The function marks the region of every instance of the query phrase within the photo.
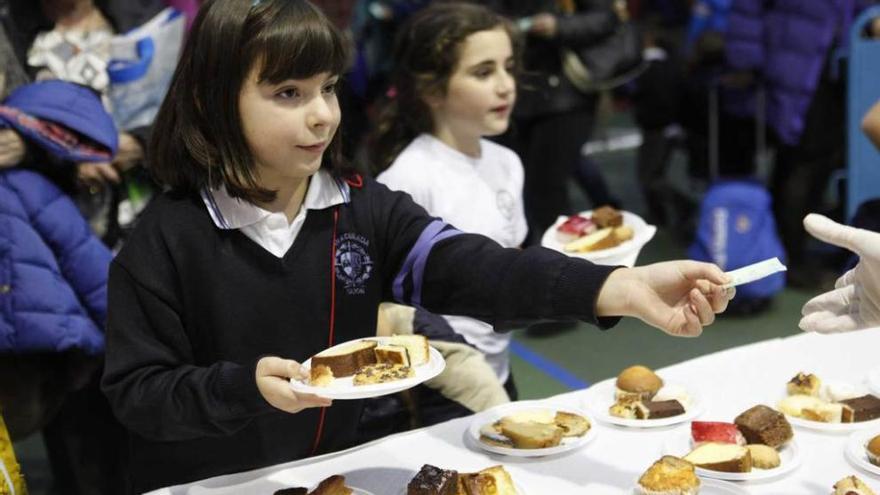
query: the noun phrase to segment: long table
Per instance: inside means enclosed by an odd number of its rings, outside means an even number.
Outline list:
[[[392,436],[344,451],[247,472],[223,476],[153,491],[153,495],[271,494],[277,489],[293,486],[311,486],[333,474],[344,474],[348,484],[379,495],[405,494],[405,486],[424,463],[461,471],[474,471],[497,464],[503,464],[523,491],[530,495],[584,494],[595,495],[629,495],[639,475],[668,449],[671,436],[687,435],[689,423],[657,429],[631,429],[595,422],[596,438],[581,448],[551,457],[517,458],[490,454],[472,447],[465,434],[474,417],[466,417],[425,428]],[[666,381],[681,383],[698,392],[705,409],[698,419],[710,421],[731,421],[737,414],[760,402],[772,406],[784,395],[785,383],[798,371],[812,372],[821,377],[841,379],[859,383],[880,365],[880,328],[853,333],[834,335],[805,334],[760,342],[703,356],[658,370]],[[859,470],[843,456],[848,434],[821,432],[795,427],[795,439],[803,455],[800,467],[784,477],[763,482],[737,482],[751,494],[782,495],[829,494],[834,481],[855,473],[876,490],[880,488],[880,476]],[[584,389],[543,399],[548,403],[584,409],[591,389]],[[633,363],[621,363],[622,368]]]

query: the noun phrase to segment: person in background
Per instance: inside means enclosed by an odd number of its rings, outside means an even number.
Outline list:
[[[355,442],[363,401],[332,402],[319,396],[294,392],[289,379],[309,376],[299,363],[335,343],[376,335],[378,305],[385,300],[423,308],[433,313],[477,317],[501,331],[539,319],[580,319],[605,328],[622,316],[633,315],[671,335],[696,336],[727,306],[731,294],[722,287],[729,280],[716,265],[678,260],[635,268],[599,266],[546,249],[505,249],[487,237],[463,232],[423,211],[409,196],[357,174],[339,157],[340,112],[335,88],[348,60],[348,46],[334,25],[311,3],[301,0],[207,0],[197,15],[153,132],[151,169],[167,190],[153,201],[110,267],[108,293],[107,349],[102,388],[128,432],[131,491],[142,491],[275,464],[347,448]]]
[[[392,189],[406,192],[430,214],[444,219],[464,231],[485,235],[505,247],[520,247],[528,232],[522,199],[523,173],[521,161],[514,151],[482,138],[501,134],[507,129],[516,98],[515,74],[518,56],[513,37],[514,28],[507,20],[483,6],[457,2],[433,4],[415,15],[400,31],[395,49],[392,83],[395,94],[380,117],[373,155],[381,172],[376,179]],[[497,333],[488,324],[472,318],[446,315],[439,319],[430,319],[417,309],[415,318],[435,323],[456,333],[482,352],[512,399],[517,397],[509,362],[510,335]],[[416,331],[439,333],[423,326]],[[476,412],[461,409],[456,416]]]
[[[599,93],[586,93],[577,89],[563,74],[561,47],[577,50],[611,34],[620,20],[610,1],[596,2],[577,0],[487,0],[481,3],[516,21],[518,26],[525,35],[519,100],[514,110],[512,125],[507,133],[499,137],[498,141],[512,148],[522,159],[525,173],[524,196],[529,232],[527,244],[539,244],[544,231],[561,215],[572,214],[567,185],[577,167],[582,167],[581,175],[598,177],[599,173],[592,160],[582,160],[581,149],[592,133],[599,101]],[[606,192],[599,197],[608,198],[612,196]],[[595,185],[598,189],[604,186],[603,182]]]
[[[32,80],[60,79],[89,87],[101,94],[105,107],[110,112],[109,99],[106,95],[110,82],[107,67],[110,60],[110,42],[114,34],[128,31],[147,22],[165,6],[163,0],[146,0],[135,2],[116,0],[5,0],[9,6],[4,22],[14,26],[14,34],[11,38],[18,58]],[[115,246],[122,236],[118,223],[117,209],[120,191],[117,187],[125,173],[142,163],[145,158],[144,149],[149,138],[150,125],[126,131],[118,131],[119,148],[112,162],[82,162],[72,169],[73,173],[56,171],[52,178],[64,191],[73,197],[90,222],[93,229],[108,245]]]
[[[814,287],[822,284],[831,267],[816,264],[817,259],[806,255],[807,236],[802,224],[803,217],[822,203],[832,173],[845,165],[845,72],[840,56],[847,43],[851,23],[861,10],[876,2],[872,0],[829,2],[825,0],[778,1],[756,0],[734,0],[728,17],[725,47],[728,65],[732,72],[728,77],[740,80],[742,89],[732,91],[723,104],[728,114],[743,119],[752,119],[755,114],[757,85],[766,88],[766,114],[771,136],[778,145],[770,187],[775,216],[788,259],[788,281],[793,286]],[[755,147],[739,146],[751,152]],[[750,130],[744,135],[755,135]]]
[[[65,494],[118,494],[123,489],[121,464],[122,432],[98,386],[104,347],[103,327],[106,316],[106,285],[111,253],[92,232],[74,203],[42,171],[83,162],[111,160],[117,145],[115,126],[101,104],[100,98],[90,88],[54,79],[16,87],[0,106],[0,296],[0,407],[12,440],[22,440],[40,429],[49,455],[54,484]]]

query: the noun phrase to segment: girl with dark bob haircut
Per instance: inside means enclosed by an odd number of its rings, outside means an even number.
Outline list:
[[[461,232],[415,205],[410,197],[346,170],[336,156],[340,113],[335,88],[347,58],[342,37],[320,11],[305,0],[207,0],[199,11],[154,131],[152,161],[157,177],[170,189],[152,202],[109,270],[105,368],[101,386],[129,435],[128,475],[133,493],[263,467],[350,447],[355,441],[363,404],[358,400],[331,401],[317,395],[294,392],[289,380],[309,381],[309,372],[298,363],[335,344],[375,335],[378,304],[388,300],[442,314],[458,314],[481,319],[500,331],[547,319],[578,319],[610,328],[621,315],[635,316],[673,335],[696,335],[726,307],[730,294],[721,288],[726,276],[714,265],[683,261],[632,268],[599,266],[544,249],[505,249],[485,237]]]
[[[323,72],[342,75],[349,61],[348,45],[320,11],[308,3],[296,1],[288,2],[265,1],[253,9],[248,1],[216,1],[202,9],[196,21],[201,28],[193,29],[166,97],[156,118],[151,145],[153,173],[159,182],[174,188],[197,189],[225,184],[231,196],[251,201],[265,201],[274,197],[272,192],[258,185],[254,168],[254,162],[241,128],[238,100],[241,88],[250,70],[259,66],[259,80],[274,84]],[[328,147],[322,165],[338,177],[351,170],[342,162],[340,137],[337,133]]]

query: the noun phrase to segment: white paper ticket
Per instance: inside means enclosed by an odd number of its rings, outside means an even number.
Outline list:
[[[731,282],[723,286],[727,288],[753,282],[778,272],[787,270],[786,266],[782,264],[778,258],[774,257],[760,262],[727,272],[725,274],[731,278]]]

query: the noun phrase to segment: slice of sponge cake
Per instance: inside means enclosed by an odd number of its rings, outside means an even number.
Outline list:
[[[750,472],[752,468],[752,460],[750,452],[746,447],[734,444],[713,442],[707,442],[701,444],[683,458],[698,467],[714,471],[729,472]]]
[[[394,335],[389,338],[386,343],[388,345],[402,346],[406,348],[410,363],[413,367],[428,363],[430,359],[429,347],[427,338],[422,335]]]
[[[377,341],[367,340],[362,340],[332,347],[321,352],[312,357],[310,365],[314,368],[320,365],[327,366],[332,372],[334,377],[345,377],[354,375],[361,367],[372,364],[377,362],[374,350],[377,345]]]

